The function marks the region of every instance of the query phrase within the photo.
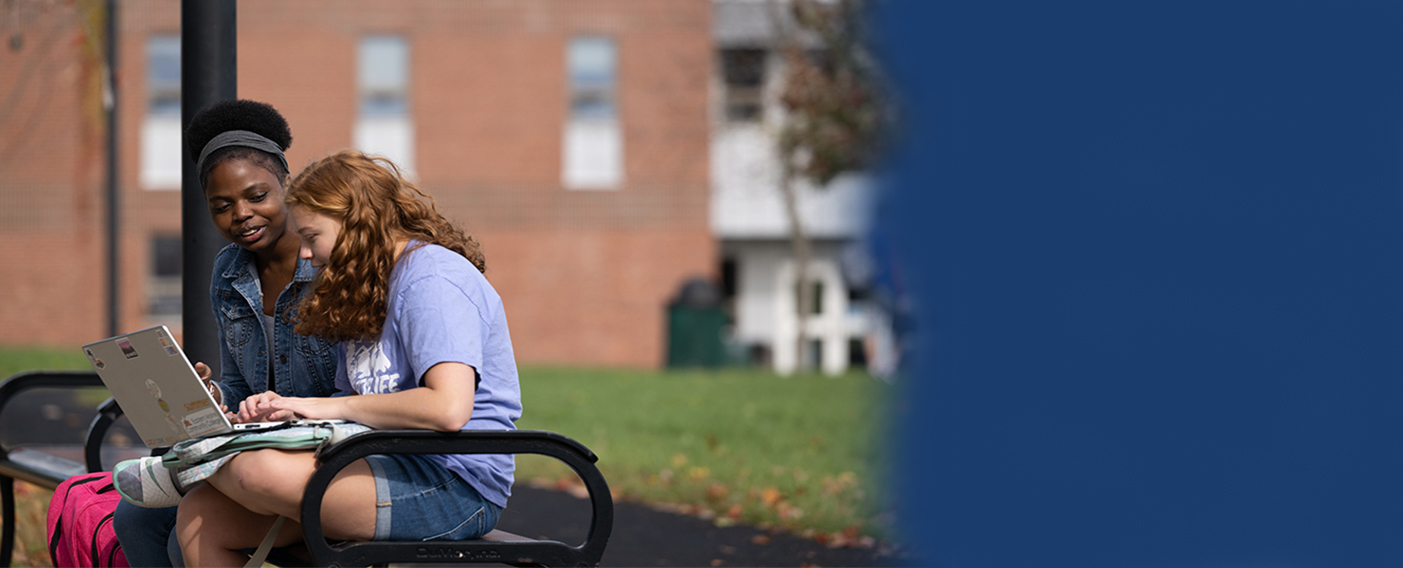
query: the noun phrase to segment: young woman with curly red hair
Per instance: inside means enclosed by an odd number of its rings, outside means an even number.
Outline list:
[[[339,340],[336,384],[354,396],[321,398],[284,397],[270,391],[250,396],[238,406],[242,420],[303,418],[345,419],[377,428],[416,428],[443,431],[490,429],[511,430],[521,411],[517,374],[502,301],[483,275],[484,259],[477,243],[439,214],[431,199],[405,180],[392,163],[353,151],[342,151],[311,164],[290,183],[286,195],[294,227],[302,240],[300,255],[321,269],[301,309],[296,332]],[[345,540],[419,540],[472,538],[491,531],[510,493],[515,463],[511,455],[397,455],[366,457],[339,472],[326,493],[322,517],[327,538]],[[245,563],[245,549],[256,547],[278,515],[288,518],[275,543],[280,547],[300,540],[299,510],[303,489],[317,465],[311,452],[260,450],[241,453],[181,499],[177,530],[187,566],[231,566]]]

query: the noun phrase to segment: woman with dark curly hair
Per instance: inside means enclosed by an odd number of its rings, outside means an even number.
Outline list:
[[[345,150],[311,164],[289,184],[286,199],[294,227],[302,240],[300,256],[320,268],[311,294],[303,303],[297,332],[339,340],[336,386],[355,395],[340,397],[293,397],[268,391],[245,398],[238,408],[241,421],[291,417],[350,420],[375,428],[512,430],[521,410],[517,372],[502,301],[483,275],[484,259],[477,243],[439,214],[431,199],[405,180],[390,162]],[[402,540],[467,539],[490,532],[508,500],[515,465],[511,455],[387,455],[364,458],[339,471],[326,492],[322,516],[325,536],[342,540]],[[237,455],[181,499],[177,530],[187,566],[232,566],[246,562],[244,550],[258,545],[279,515],[295,522],[285,523],[274,542],[281,547],[302,540],[299,518],[302,493],[317,464],[312,453],[256,450]]]
[[[289,228],[284,186],[290,173],[284,153],[293,139],[286,119],[269,104],[246,100],[233,100],[215,104],[194,115],[185,133],[186,146],[197,165],[197,171],[215,228],[230,243],[216,255],[210,287],[211,304],[219,327],[221,376],[217,382],[210,380],[210,369],[203,362],[195,365],[216,400],[233,409],[253,393],[268,391],[296,397],[319,397],[334,394],[335,361],[333,343],[314,336],[295,334],[293,328],[302,300],[311,292],[315,270],[308,261],[299,259],[299,237]],[[180,552],[171,536],[176,520],[176,508],[146,509],[124,501],[115,512],[114,528],[132,566],[169,566],[180,561]]]

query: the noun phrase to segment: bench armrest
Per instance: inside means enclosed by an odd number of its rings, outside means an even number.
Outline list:
[[[103,383],[96,373],[89,371],[29,371],[13,375],[0,384],[0,415],[10,402],[24,391],[40,388],[75,388],[104,387]],[[102,406],[89,427],[84,449],[85,465],[88,472],[102,471],[100,456],[101,442],[112,422],[112,418],[104,419],[108,412],[104,410],[109,404],[115,407],[115,403],[110,400]],[[38,482],[42,485],[56,485],[60,479],[51,483],[45,483],[38,479],[24,476],[16,476],[31,482]],[[7,458],[14,449],[0,446],[0,460]],[[55,475],[66,469],[52,469]],[[116,416],[120,416],[120,409],[116,409]]]
[[[96,373],[89,371],[27,371],[13,375],[0,384],[0,413],[3,413],[4,407],[10,403],[12,399],[24,391],[36,388],[66,388],[99,387],[105,386]]]
[[[102,471],[104,469],[101,458],[102,445],[107,432],[117,419],[123,416],[123,412],[119,404],[111,397],[98,406],[97,413],[90,424],[85,438],[84,453],[85,462],[88,472]]]
[[[613,521],[613,501],[606,482],[596,466],[597,456],[579,442],[559,434],[541,431],[466,431],[446,433],[423,430],[377,430],[354,435],[320,453],[320,465],[309,480],[301,507],[301,521],[307,545],[317,566],[362,566],[394,562],[494,562],[521,565],[574,566],[598,566],[612,529]],[[340,470],[358,459],[377,454],[538,454],[555,458],[569,465],[580,477],[588,490],[592,506],[590,527],[584,543],[574,546],[552,541],[502,542],[482,541],[382,542],[353,542],[330,546],[321,534],[320,515],[324,492]]]
[[[9,566],[13,555],[16,519],[15,508],[14,479],[20,479],[43,487],[54,488],[62,481],[72,475],[82,473],[83,464],[39,451],[4,447],[0,447],[0,526],[0,565]],[[28,371],[13,375],[0,384],[0,414],[21,392],[38,388],[79,388],[104,386],[97,374],[90,371]],[[87,446],[99,445],[109,423],[98,428],[95,420],[88,433]],[[101,470],[100,461],[92,458],[96,453],[85,447],[85,454],[88,472]],[[98,437],[93,441],[94,431]]]

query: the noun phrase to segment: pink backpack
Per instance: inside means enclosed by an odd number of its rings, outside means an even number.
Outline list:
[[[50,554],[54,567],[129,567],[128,562],[117,540],[113,526],[113,515],[121,497],[114,488],[111,472],[97,472],[74,476],[62,482],[56,489],[47,513],[47,530]]]

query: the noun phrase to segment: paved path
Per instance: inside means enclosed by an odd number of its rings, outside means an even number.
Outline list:
[[[829,548],[813,540],[785,534],[774,534],[747,526],[716,527],[713,522],[693,517],[659,511],[639,503],[616,502],[613,532],[601,564],[610,567],[686,566],[691,567],[724,566],[813,566],[830,567],[847,566],[882,567],[903,565],[903,560],[872,549],[850,548]],[[518,483],[497,528],[527,537],[552,539],[572,544],[583,543],[589,521],[589,502],[568,493],[535,488]]]

